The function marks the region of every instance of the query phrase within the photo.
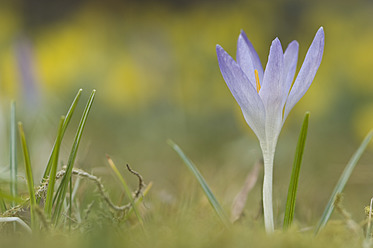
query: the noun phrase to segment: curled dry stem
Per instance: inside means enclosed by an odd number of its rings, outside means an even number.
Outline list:
[[[129,165],[130,164],[126,164],[126,166],[129,172],[130,172],[134,175],[138,177],[139,183],[138,189],[137,190],[134,195],[136,201],[137,197],[138,199],[142,191],[145,187],[146,186],[144,182],[143,178],[138,172],[133,170]]]
[[[130,203],[123,205],[119,206],[114,204],[106,192],[104,185],[101,183],[101,179],[87,172],[80,169],[72,169],[72,175],[85,179],[92,181],[96,185],[101,196],[111,209],[118,212],[124,212],[129,211],[132,207]],[[137,189],[134,194],[134,200],[136,201],[140,198],[145,187],[146,186],[142,177],[139,173],[135,171],[127,164],[127,169],[133,174],[138,177],[139,181],[139,185]],[[26,208],[30,198],[26,198],[24,203],[16,206],[8,210],[0,215],[2,217],[17,216],[19,212],[23,211]],[[49,182],[49,178],[47,178],[39,185],[35,192],[36,197],[41,199],[45,199],[48,187]],[[62,179],[66,172],[65,168],[56,173],[56,180]],[[39,218],[41,215],[39,213]]]

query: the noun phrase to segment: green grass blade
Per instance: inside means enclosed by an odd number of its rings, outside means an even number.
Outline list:
[[[297,145],[296,150],[295,156],[293,164],[292,173],[291,177],[288,191],[286,207],[284,220],[283,229],[286,229],[290,227],[292,223],[294,214],[296,198],[300,169],[302,161],[305,145],[307,135],[309,119],[309,112],[306,112],[303,122]]]
[[[229,222],[228,218],[223,209],[212,192],[207,183],[197,168],[189,158],[188,158],[177,144],[170,140],[166,141],[177,153],[185,164],[195,176],[203,190],[211,205],[224,224],[228,226],[230,222]]]
[[[13,197],[17,197],[17,170],[16,141],[16,117],[15,106],[16,106],[14,101],[11,102],[10,123],[10,192]],[[11,206],[15,206],[15,202],[13,202]]]
[[[84,128],[87,120],[88,115],[92,106],[93,101],[95,96],[96,90],[93,90],[85,108],[78,128],[72,148],[67,165],[66,172],[62,179],[55,198],[56,203],[55,208],[56,206],[53,216],[53,220],[57,226],[59,219],[61,215],[63,204],[71,177],[73,167],[79,146]]]
[[[32,171],[30,158],[27,146],[25,135],[23,128],[23,126],[21,122],[19,122],[18,125],[21,142],[24,157],[26,170],[26,177],[30,200],[30,206],[31,222],[31,226],[34,231],[36,227],[35,211],[36,203],[35,191],[34,188],[34,183]]]
[[[332,193],[328,203],[320,220],[315,230],[315,234],[316,234],[325,226],[331,215],[333,211],[335,198],[337,195],[341,193],[347,182],[355,166],[359,160],[361,156],[367,147],[373,135],[373,131],[370,131],[365,138],[346,166],[337,184]]]
[[[132,194],[129,188],[127,183],[115,165],[111,158],[107,155],[108,162],[111,168],[114,172],[117,177],[120,181],[125,191],[125,192],[129,199],[132,207],[135,213],[137,218],[141,225],[143,225],[143,221],[141,216],[134,201]]]
[[[69,229],[69,233],[71,230],[71,226],[72,210],[72,206],[73,202],[72,198],[73,190],[72,185],[73,181],[72,183],[72,178],[70,175],[69,191],[69,202],[68,217]]]
[[[6,203],[5,202],[3,198],[2,199],[0,195],[0,213],[4,213],[7,209]]]
[[[51,168],[48,185],[47,192],[44,209],[45,213],[48,218],[51,218],[51,214],[53,202],[53,196],[55,183],[56,179],[57,167],[59,158],[59,154],[62,136],[63,134],[63,126],[65,119],[63,115],[60,120],[60,122],[58,130],[54,148],[53,150]]]
[[[62,130],[61,141],[63,137],[69,123],[74,112],[81,95],[82,91],[80,88],[72,103],[67,113],[62,127]],[[43,179],[46,179],[49,175],[51,170],[53,159],[53,155],[55,151],[55,149],[56,143],[55,143],[52,149],[52,151],[48,162],[43,176]]]

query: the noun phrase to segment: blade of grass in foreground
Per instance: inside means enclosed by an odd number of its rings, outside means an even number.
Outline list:
[[[6,211],[7,209],[7,207],[3,198],[2,199],[0,195],[0,213],[2,213]]]
[[[293,219],[295,207],[296,197],[297,190],[300,170],[301,165],[304,151],[307,134],[308,129],[309,117],[309,112],[306,112],[303,122],[297,145],[296,150],[292,171],[288,192],[285,213],[283,228],[285,230],[291,226]]]
[[[332,193],[328,203],[320,220],[315,230],[315,234],[319,234],[317,233],[325,226],[331,215],[333,211],[334,207],[334,203],[336,195],[341,193],[347,182],[355,166],[359,160],[361,156],[367,147],[373,135],[373,131],[370,131],[365,138],[361,144],[346,166],[337,184]]]
[[[25,163],[27,184],[29,193],[30,202],[30,206],[31,224],[32,230],[35,230],[37,225],[36,226],[35,212],[36,202],[34,186],[34,182],[32,172],[31,163],[27,146],[25,135],[23,128],[23,126],[21,122],[19,122],[18,125],[19,131],[22,147]]]
[[[143,221],[139,212],[132,196],[132,195],[131,191],[130,191],[127,183],[120,173],[119,171],[110,157],[107,155],[108,162],[111,168],[114,172],[117,177],[120,181],[121,182],[126,194],[128,197],[130,201],[132,207],[135,213],[137,218],[141,225],[143,225]]]
[[[13,197],[17,197],[17,165],[16,146],[16,124],[15,107],[15,103],[13,100],[11,103],[10,124],[10,192]],[[12,202],[12,206],[16,206],[15,202]]]
[[[96,90],[93,90],[85,108],[81,119],[79,125],[68,161],[65,175],[62,179],[60,184],[54,201],[56,202],[55,209],[53,214],[53,218],[55,225],[57,225],[61,215],[63,204],[68,188],[72,172],[73,167],[79,146],[84,128],[87,120],[88,115],[92,106],[93,101],[95,96]]]
[[[222,222],[227,226],[228,226],[230,222],[229,222],[228,218],[223,209],[219,203],[210,189],[207,183],[197,168],[193,163],[184,153],[178,145],[171,140],[166,141],[178,154],[188,168],[189,168],[196,178],[201,186],[204,192],[210,203]]]
[[[63,115],[60,120],[60,122],[58,130],[54,148],[53,148],[51,168],[48,185],[47,192],[44,209],[45,213],[48,218],[51,218],[51,214],[53,202],[53,197],[54,189],[56,178],[57,168],[60,148],[63,131],[63,125],[65,118]]]
[[[63,125],[62,130],[61,139],[61,141],[63,137],[69,123],[74,112],[81,95],[82,91],[80,88],[72,103],[66,115]],[[56,143],[55,143],[52,149],[51,154],[44,173],[43,178],[44,179],[45,179],[49,176],[53,160],[53,155],[55,151]]]

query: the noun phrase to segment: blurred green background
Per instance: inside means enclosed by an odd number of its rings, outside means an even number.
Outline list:
[[[0,91],[1,167],[8,164],[8,143],[7,136],[10,99],[17,99],[18,119],[24,122],[30,144],[32,160],[36,175],[40,177],[52,146],[60,115],[65,114],[78,89],[83,87],[85,101],[92,89],[97,89],[97,96],[84,134],[77,165],[104,177],[108,174],[104,153],[109,153],[118,164],[130,163],[133,168],[142,172],[145,180],[154,182],[152,197],[166,205],[182,200],[203,198],[194,179],[165,141],[171,139],[178,143],[199,167],[214,191],[227,209],[254,163],[261,155],[257,139],[245,122],[239,108],[224,82],[217,63],[215,45],[220,44],[234,57],[236,50],[236,43],[240,30],[244,30],[256,49],[264,67],[271,42],[276,36],[280,38],[284,48],[294,39],[300,43],[298,70],[317,30],[322,25],[325,30],[325,52],[320,68],[310,89],[290,114],[280,136],[275,161],[275,213],[279,216],[283,211],[297,137],[305,110],[311,112],[309,133],[298,192],[297,218],[306,223],[314,223],[320,215],[343,168],[365,135],[373,126],[373,71],[373,2],[368,0],[314,1],[281,0],[277,1],[188,1],[184,0],[170,1],[76,1],[19,0],[0,3]],[[345,206],[359,220],[363,218],[363,209],[373,195],[373,155],[370,147],[355,171],[345,190]],[[249,215],[257,212],[260,199],[260,184],[251,194],[247,210]],[[73,127],[64,143],[62,160],[66,161],[74,133]],[[80,120],[76,114],[73,125]],[[80,110],[85,106],[81,101]]]

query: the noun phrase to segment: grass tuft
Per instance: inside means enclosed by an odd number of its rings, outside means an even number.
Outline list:
[[[61,216],[63,205],[70,182],[71,176],[72,171],[81,139],[82,135],[87,119],[89,113],[95,96],[96,90],[93,90],[85,108],[81,119],[79,125],[72,148],[67,165],[66,172],[59,186],[57,193],[55,197],[55,210],[53,216],[53,220],[56,226],[57,225]]]
[[[74,112],[81,95],[82,91],[80,88],[72,103],[66,115],[65,119],[63,123],[62,130],[61,139],[62,139],[69,123]],[[44,173],[43,178],[44,179],[45,179],[49,176],[51,169],[53,161],[53,153],[55,152],[55,148],[56,144],[54,144],[51,154]]]

